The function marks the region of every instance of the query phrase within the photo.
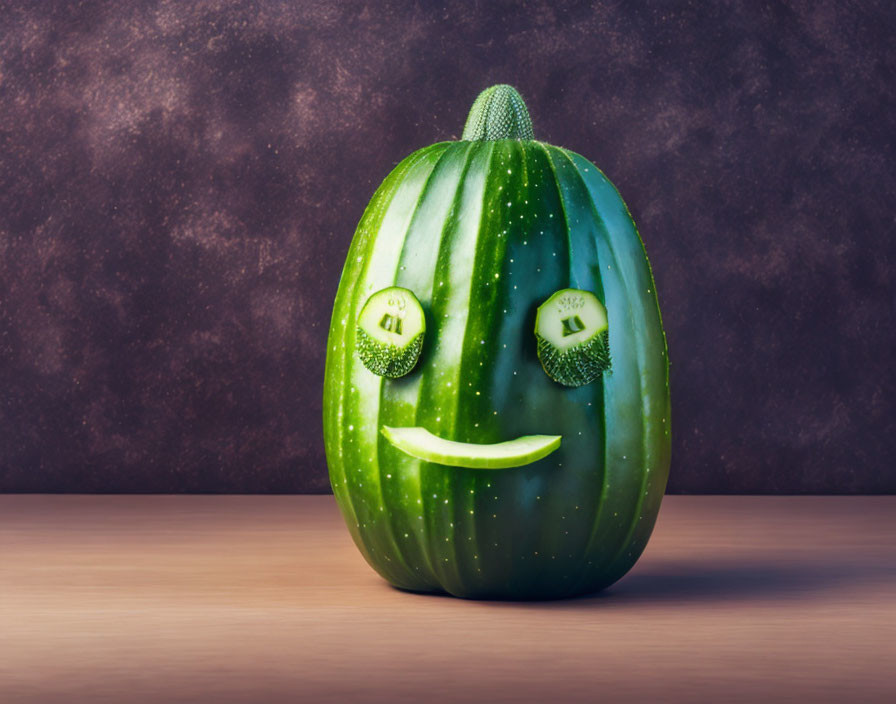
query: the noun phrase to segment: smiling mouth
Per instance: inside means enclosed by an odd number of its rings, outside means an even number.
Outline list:
[[[529,435],[503,442],[491,444],[468,443],[446,440],[435,435],[422,427],[395,427],[383,426],[382,433],[393,446],[413,457],[432,463],[465,468],[496,469],[516,467],[527,465],[545,457],[559,448],[562,435]]]

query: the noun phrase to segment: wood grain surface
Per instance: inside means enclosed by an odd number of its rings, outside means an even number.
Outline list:
[[[390,588],[372,572],[352,545],[331,496],[0,496],[0,703],[29,702],[591,702],[896,702],[896,497],[666,497],[654,536],[640,562],[628,576],[601,595],[561,602],[535,603],[475,602],[405,593]]]

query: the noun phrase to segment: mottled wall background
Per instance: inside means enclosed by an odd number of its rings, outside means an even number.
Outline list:
[[[895,273],[896,6],[890,0],[777,2],[458,3],[454,6],[385,2],[52,2],[4,2],[0,14],[0,491],[287,492],[328,490],[320,421],[324,344],[332,300],[352,232],[373,190],[396,162],[419,146],[459,136],[469,105],[480,90],[497,81],[515,84],[527,99],[538,137],[588,155],[616,182],[637,219],[653,263],[671,350],[674,447],[670,492],[891,492],[896,490],[896,297],[892,283]]]

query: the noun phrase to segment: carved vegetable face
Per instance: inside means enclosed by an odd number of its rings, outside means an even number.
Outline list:
[[[618,579],[635,562],[649,537],[665,486],[669,460],[668,363],[653,281],[637,231],[617,191],[596,167],[574,153],[533,140],[526,106],[512,87],[497,86],[484,92],[474,105],[462,140],[427,147],[404,159],[377,191],[358,226],[339,286],[328,343],[324,401],[326,450],[334,492],[355,542],[370,564],[395,586],[418,591],[444,591],[466,597],[533,598],[562,596],[598,589]]]

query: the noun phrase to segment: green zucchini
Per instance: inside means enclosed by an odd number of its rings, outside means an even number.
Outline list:
[[[328,341],[324,390],[324,437],[332,489],[353,539],[368,563],[391,584],[406,590],[449,593],[461,597],[523,599],[564,597],[602,589],[625,574],[643,551],[654,524],[667,481],[670,458],[670,405],[667,349],[651,269],[632,217],[614,186],[598,168],[576,153],[533,139],[528,111],[516,90],[504,85],[491,88],[475,103],[461,141],[441,142],[416,151],[399,164],[372,196],[351,243],[334,306]],[[556,382],[543,369],[535,323],[539,307],[564,288],[591,293],[605,311],[606,329],[591,321],[613,363],[578,386]],[[424,313],[426,334],[414,366],[397,379],[365,367],[362,310],[372,295],[391,286],[413,292]],[[463,465],[491,451],[472,447],[504,443],[528,436],[559,436],[559,447],[534,461],[502,468]],[[386,437],[387,429],[424,429],[409,440]],[[556,376],[578,382],[569,363]],[[449,443],[449,452],[422,432]]]

